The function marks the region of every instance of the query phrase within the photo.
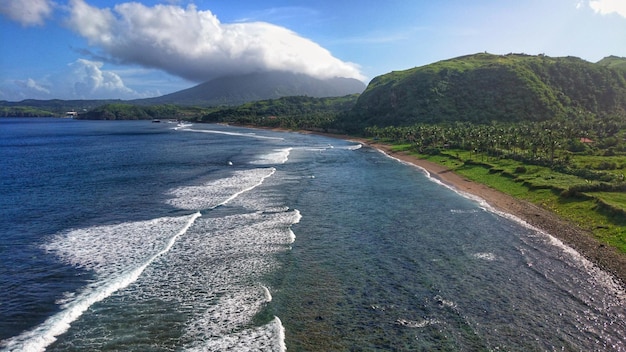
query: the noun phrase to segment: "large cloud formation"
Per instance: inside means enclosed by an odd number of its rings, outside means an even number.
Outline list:
[[[53,2],[49,0],[2,0],[0,3],[0,14],[4,15],[9,18],[20,23],[25,26],[43,25],[46,18],[50,16],[53,10]]]
[[[185,8],[169,5],[158,5],[150,7],[135,2],[118,4],[111,9],[94,7],[81,0],[70,0],[69,27],[88,40],[89,44],[99,48],[112,59],[120,63],[137,64],[147,67],[157,68],[192,81],[200,82],[221,76],[275,70],[303,73],[322,78],[329,78],[337,76],[364,79],[357,65],[339,60],[328,51],[312,41],[302,37],[286,28],[262,22],[223,24],[209,11],[200,11],[192,4]]]

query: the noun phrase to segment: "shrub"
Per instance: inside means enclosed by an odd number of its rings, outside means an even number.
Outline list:
[[[525,166],[518,166],[516,167],[514,172],[517,174],[522,174],[527,172],[527,170]]]
[[[603,161],[599,163],[597,167],[598,170],[615,170],[617,167],[616,163],[614,162]]]

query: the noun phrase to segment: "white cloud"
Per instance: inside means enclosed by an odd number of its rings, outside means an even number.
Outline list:
[[[31,78],[25,80],[15,79],[7,79],[0,83],[0,97],[2,100],[13,101],[20,101],[26,99],[49,99],[53,98],[50,93],[49,86],[45,83],[39,82]]]
[[[263,22],[255,22],[223,24],[209,11],[200,11],[192,4],[185,8],[169,5],[157,5],[150,7],[135,2],[116,5],[113,9],[92,7],[82,0],[71,0],[69,26],[88,40],[89,44],[98,47],[114,60],[124,63],[138,64],[146,67],[157,68],[192,81],[200,82],[221,76],[262,71],[279,70],[303,73],[323,78],[338,76],[364,79],[357,65],[337,59],[330,52],[314,42],[282,27]]]
[[[74,97],[85,99],[96,97],[105,98],[116,98],[122,96],[130,97],[137,94],[131,89],[126,87],[120,76],[112,72],[102,70],[103,63],[91,61],[83,59],[79,59],[68,66],[70,70],[66,80],[61,80],[66,86],[66,91],[71,92]]]
[[[66,69],[59,73],[38,79],[29,78],[25,80],[9,80],[0,84],[0,97],[12,101],[19,101],[27,98],[38,99],[129,99],[144,98],[152,95],[141,94],[127,87],[119,75],[111,71],[103,70],[103,63],[83,59],[79,59],[68,65]]]
[[[50,90],[40,85],[34,80],[30,78],[23,82],[19,82],[21,81],[15,82],[19,85],[24,85],[22,86],[29,90],[33,90],[39,93],[48,94],[50,94]]]
[[[24,26],[43,25],[46,18],[50,16],[53,10],[54,4],[51,0],[2,0],[0,3],[0,14],[20,23]]]
[[[626,1],[622,0],[593,0],[589,2],[589,6],[597,13],[604,15],[615,13],[621,16],[626,18]]]

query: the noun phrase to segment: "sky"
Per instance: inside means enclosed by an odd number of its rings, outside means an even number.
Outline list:
[[[152,97],[170,93],[222,76],[277,70],[308,74],[319,78],[352,77],[367,83],[376,76],[393,71],[408,69],[455,57],[482,52],[496,54],[519,53],[554,56],[575,56],[594,63],[609,55],[626,57],[626,0],[314,0],[0,0],[0,100],[19,101],[27,99],[132,99]]]

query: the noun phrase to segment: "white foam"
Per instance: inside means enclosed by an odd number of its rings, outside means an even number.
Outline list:
[[[63,297],[56,300],[55,303],[57,305],[65,305],[74,300],[76,296],[76,293],[74,292],[64,292],[63,295]]]
[[[620,307],[626,304],[626,290],[613,275],[603,270],[583,256],[577,251],[564,243],[559,239],[544,231],[533,226],[521,219],[511,214],[499,211],[487,205],[487,210],[521,225],[533,231],[534,232],[526,237],[538,236],[544,239],[551,245],[558,249],[568,258],[567,262],[571,265],[577,267],[582,272],[586,273],[586,279],[591,287],[603,287],[603,291],[610,293],[608,297],[614,298],[611,303],[607,303],[608,306]]]
[[[143,221],[122,223],[113,225],[97,226],[84,229],[78,229],[56,235],[43,248],[59,257],[63,261],[71,265],[96,272],[101,278],[111,274],[117,274],[131,267],[135,267],[144,263],[146,259],[166,246],[168,241],[182,228],[186,230],[200,214],[196,214],[180,217],[166,217]]]
[[[294,211],[296,215],[294,219],[293,220],[292,225],[295,224],[299,223],[302,217],[299,211],[296,209]],[[296,238],[296,236],[294,232],[292,230],[290,225],[289,230],[289,242],[290,244],[295,242]]]
[[[497,258],[495,254],[487,252],[482,252],[480,253],[474,253],[472,256],[478,259],[489,261],[495,261]]]
[[[242,170],[234,171],[231,176],[208,182],[202,185],[196,186],[187,186],[181,187],[171,190],[168,194],[173,197],[167,203],[182,209],[193,210],[213,209],[221,205],[225,205],[242,194],[251,190],[257,187],[263,183],[265,179],[273,175],[276,169],[272,168],[258,168],[260,169]]]
[[[173,130],[178,130],[187,129],[192,126],[194,125],[190,123],[178,123],[176,127],[173,128]]]
[[[282,149],[276,149],[271,153],[261,156],[259,160],[252,161],[251,164],[257,165],[274,164],[283,164],[287,162],[292,148],[286,148]]]
[[[360,144],[351,145],[344,148],[346,149],[351,150],[357,150],[362,148],[362,144],[358,143]]]
[[[265,297],[265,301],[267,302],[271,302],[272,300],[272,296],[270,291],[266,286],[262,286],[262,287],[264,291]]]
[[[119,264],[115,259],[122,259],[119,255],[112,259],[99,256],[94,260],[89,259],[90,254],[96,254],[97,250],[83,250],[82,246],[87,246],[105,251],[113,255],[116,250],[122,250],[123,246],[116,242],[114,238],[103,237],[99,231],[87,231],[78,236],[77,230],[56,237],[53,242],[45,248],[51,251],[56,251],[61,258],[74,265],[91,269],[101,273],[106,273],[105,277],[101,278],[63,306],[60,312],[52,316],[38,326],[17,336],[2,342],[2,346],[11,351],[15,350],[30,351],[44,351],[46,347],[55,341],[56,337],[67,331],[72,323],[77,319],[92,305],[110,296],[115,292],[126,287],[135,282],[145,269],[158,257],[169,251],[178,238],[183,235],[200,215],[200,212],[181,218],[184,226],[169,238],[165,239],[165,245],[158,247],[152,247],[152,253],[143,252],[146,256],[132,266],[124,267],[130,263]],[[97,227],[105,230],[104,233],[117,235],[117,233],[108,231],[111,227]],[[116,239],[121,239],[125,235],[133,236],[141,232],[136,231],[131,234],[125,233]],[[123,225],[114,225],[113,228],[119,227],[128,228]],[[152,222],[141,222],[139,227]],[[134,256],[135,261],[140,259]],[[114,268],[109,268],[110,264]]]
[[[226,294],[222,296],[216,304],[208,306],[200,315],[196,313],[194,318],[187,324],[186,333],[186,338],[195,341],[201,341],[210,336],[226,336],[242,328],[249,324],[253,316],[267,303],[265,295],[265,290],[259,290],[258,287],[250,289],[230,287],[230,290]]]
[[[450,212],[454,214],[471,214],[480,212],[479,210],[475,209],[451,209]]]
[[[358,144],[336,147],[332,144],[328,144],[324,146],[310,147],[304,147],[303,149],[307,151],[324,151],[333,149],[344,150],[357,150],[362,148],[363,146],[362,144],[358,143]]]
[[[287,350],[284,342],[285,338],[284,328],[281,321],[277,316],[271,322],[263,326],[251,329],[247,329],[228,335],[219,337],[215,337],[201,344],[191,347],[186,348],[187,351],[262,351],[283,352]]]
[[[284,140],[284,138],[258,135],[255,133],[245,133],[231,132],[214,130],[202,129],[203,130],[187,128],[183,131],[195,132],[199,133],[220,134],[232,136],[236,136],[243,137],[259,139],[274,140]]]
[[[272,299],[270,288],[261,282],[263,276],[277,269],[279,264],[271,254],[288,250],[291,233],[290,226],[297,222],[301,216],[297,210],[275,213],[257,212],[199,219],[192,235],[186,236],[177,248],[169,255],[170,261],[166,269],[169,274],[175,266],[175,276],[168,276],[168,283],[176,287],[177,299],[184,299],[186,305],[194,307],[186,329],[184,340],[197,341],[186,347],[190,350],[205,351],[219,351],[227,349],[244,350],[279,350],[277,346],[283,346],[281,328],[274,323],[256,328],[247,328],[252,322],[253,317]],[[203,287],[200,292],[196,291],[186,292],[189,287],[198,287]],[[189,267],[188,260],[194,260],[194,265]],[[155,278],[161,277],[160,273],[153,273]]]
[[[96,281],[74,296],[70,294],[59,303],[63,304],[62,311],[34,329],[4,342],[2,347],[40,351],[45,349],[93,304],[124,288],[127,301],[155,298],[161,302],[171,302],[190,317],[184,328],[183,341],[190,341],[186,347],[192,350],[223,350],[224,345],[240,350],[250,349],[284,351],[284,330],[278,318],[261,327],[249,328],[255,315],[272,299],[270,288],[262,284],[262,278],[276,269],[279,265],[273,254],[288,250],[296,237],[290,227],[302,219],[299,211],[290,209],[279,201],[283,198],[271,196],[271,188],[262,187],[258,192],[250,192],[269,178],[273,183],[282,182],[271,177],[277,170],[273,168],[258,168],[250,170],[225,171],[226,177],[197,186],[182,187],[170,190],[168,203],[183,209],[196,210],[195,214],[183,217],[170,217],[74,230],[53,237],[45,248],[69,264],[92,271],[96,274]],[[212,209],[225,204],[236,206],[244,205],[251,213],[220,216],[201,217],[199,210]],[[150,265],[159,257],[159,265]]]
[[[396,320],[396,324],[410,328],[423,328],[436,323],[438,322],[435,320],[428,319],[414,320],[402,319],[402,318]]]
[[[443,308],[445,307],[455,309],[457,308],[457,304],[454,302],[453,301],[444,299],[442,296],[438,295],[436,295],[433,299],[439,306]]]

